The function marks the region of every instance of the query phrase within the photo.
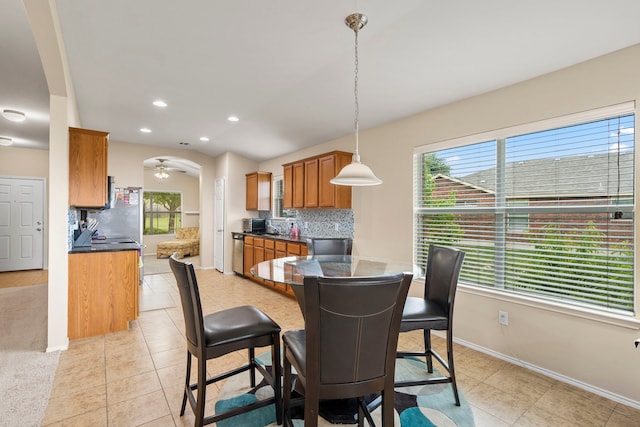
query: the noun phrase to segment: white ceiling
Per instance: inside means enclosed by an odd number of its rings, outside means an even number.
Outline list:
[[[640,2],[636,0],[482,0],[432,1],[422,0],[363,0],[350,2],[342,0],[242,0],[229,1],[183,0],[56,0],[82,127],[110,132],[112,140],[194,150],[213,156],[229,151],[260,161],[353,133],[354,34],[342,21],[355,10],[366,14],[370,21],[360,34],[359,67],[360,130],[365,129],[575,64],[640,42]],[[14,137],[16,146],[47,149],[48,90],[21,0],[3,0],[0,7],[0,108],[24,110],[30,119],[19,125],[0,118],[0,135]],[[169,106],[162,109],[152,106],[154,100],[163,99]],[[236,124],[226,120],[229,114],[241,118]],[[148,135],[139,131],[142,126],[153,130]],[[209,142],[200,142],[201,135],[211,138]]]

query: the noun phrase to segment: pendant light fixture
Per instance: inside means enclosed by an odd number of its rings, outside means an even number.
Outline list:
[[[337,176],[330,180],[331,184],[350,186],[369,186],[382,184],[382,181],[369,168],[360,161],[359,148],[359,121],[358,84],[358,33],[366,24],[368,20],[365,15],[359,13],[355,13],[346,17],[345,24],[355,32],[355,74],[354,85],[355,107],[355,152],[351,163],[344,167]]]

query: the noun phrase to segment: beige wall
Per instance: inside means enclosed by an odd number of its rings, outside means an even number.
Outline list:
[[[368,255],[408,261],[412,259],[412,154],[415,147],[445,140],[640,99],[640,44],[627,49],[535,79],[429,111],[360,133],[360,152],[362,159],[384,182],[382,186],[353,188],[353,207],[355,215],[355,249]],[[640,350],[634,349],[633,340],[640,337],[638,317],[633,318],[598,316],[588,312],[550,304],[544,304],[494,293],[478,291],[461,285],[458,293],[455,320],[455,338],[469,345],[630,405],[640,407]],[[353,138],[344,138],[259,164],[260,169],[281,174],[281,163],[336,149],[353,150]],[[499,326],[497,319],[499,309],[509,312],[509,327]],[[413,294],[419,292],[419,286],[414,284]]]
[[[144,170],[144,190],[149,191],[160,191],[181,192],[182,196],[182,210],[183,208],[182,223],[182,227],[199,227],[199,201],[200,197],[199,186],[199,177],[192,177],[179,173],[171,173],[168,179],[159,179],[154,176],[155,171],[150,169]],[[175,234],[168,235],[156,235],[144,236],[144,255],[155,255],[158,242],[175,239]]]
[[[250,212],[245,210],[246,196],[246,187],[245,174],[259,170],[257,162],[244,158],[233,153],[226,153],[216,158],[216,178],[225,178],[225,203],[223,225],[224,223],[224,273],[232,273],[232,260],[233,244],[230,233],[242,230],[241,219],[245,217],[256,217],[258,212]]]
[[[28,149],[13,147],[0,147],[0,174],[4,176],[39,177],[48,177],[49,173],[49,152],[44,150]]]
[[[213,180],[202,176],[215,174],[215,163],[213,158],[194,151],[166,148],[161,148],[149,145],[135,144],[110,140],[109,145],[108,174],[115,177],[116,186],[127,186],[140,187],[151,190],[167,190],[183,192],[185,211],[198,211],[200,215],[182,215],[186,226],[200,226],[201,254],[201,265],[205,268],[213,268],[213,229],[212,220],[206,221],[202,219],[213,214]],[[145,170],[143,164],[143,160],[160,157],[180,157],[191,161],[199,165],[201,174],[200,178],[191,178],[174,172],[169,179],[159,182],[153,175],[153,171]],[[144,254],[155,254],[157,242],[167,240],[166,236],[144,238]],[[206,212],[203,212],[202,206],[206,206]]]

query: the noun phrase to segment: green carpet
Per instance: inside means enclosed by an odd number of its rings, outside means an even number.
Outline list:
[[[433,384],[435,385],[397,388],[395,398],[395,425],[403,427],[473,427],[474,423],[472,411],[463,395],[459,390],[461,406],[455,406],[453,394],[450,384]],[[256,400],[261,400],[273,396],[272,389],[265,383],[259,383],[254,390],[249,390],[249,378],[248,373],[231,378],[225,383],[215,406],[216,412],[250,403]],[[275,415],[274,406],[270,405],[255,411],[240,415],[218,423],[218,427],[254,427],[275,426]],[[427,374],[424,362],[417,359],[408,358],[398,359],[396,367],[396,378],[399,380],[411,378],[422,378],[428,376],[441,376],[436,370],[433,374]],[[265,365],[271,362],[270,352],[265,352],[257,358]],[[381,426],[379,407],[372,414],[375,424]],[[294,426],[299,427],[305,426],[303,420],[293,419]],[[335,426],[320,417],[319,426]]]

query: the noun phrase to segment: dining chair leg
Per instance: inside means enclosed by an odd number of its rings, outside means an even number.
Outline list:
[[[304,412],[304,427],[317,427],[318,423],[319,409],[319,397],[318,393],[311,389],[311,387],[305,387]]]
[[[180,416],[183,416],[185,412],[188,395],[187,394],[187,390],[189,390],[190,384],[191,357],[191,353],[187,350],[187,361],[185,379],[185,386],[184,390],[182,403],[181,407]]]
[[[283,424],[287,427],[292,425],[290,418],[289,410],[290,406],[291,394],[293,386],[292,381],[292,371],[291,365],[288,359],[285,356],[283,359],[283,387]]]
[[[382,427],[392,427],[394,426],[395,392],[393,385],[389,390],[383,390],[382,399]]]
[[[451,335],[451,331],[447,331],[447,343],[448,369],[454,395],[455,401],[456,406],[460,406],[460,401],[458,393],[455,375],[454,361],[453,354],[453,341]]]
[[[248,363],[250,367],[250,384],[252,388],[254,388],[256,383],[255,368],[255,349],[252,347],[248,349],[248,356],[249,358]]]
[[[272,336],[273,343],[272,348],[272,376],[275,402],[276,420],[278,425],[282,424],[283,415],[282,382],[282,368],[280,354],[280,338],[279,333],[274,333]]]
[[[206,385],[207,381],[206,374],[206,360],[203,358],[198,358],[198,371],[197,392],[195,414],[196,419],[194,424],[197,426],[202,426],[204,421],[205,404],[206,394]]]
[[[364,421],[367,416],[366,417],[365,406],[364,408],[365,403],[363,397],[358,397],[357,399],[358,415],[357,422],[358,420],[358,427],[364,427]]]
[[[425,355],[428,373],[433,373],[433,366],[431,348],[431,334],[430,336],[431,331],[428,329],[424,329],[423,332],[424,335]]]

